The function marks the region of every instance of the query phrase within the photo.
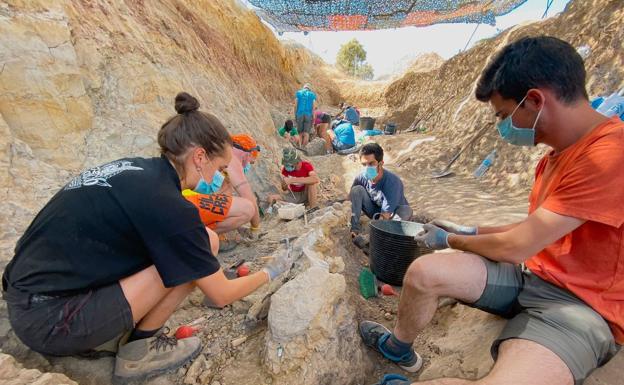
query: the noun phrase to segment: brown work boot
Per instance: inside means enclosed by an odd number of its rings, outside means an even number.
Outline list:
[[[113,378],[113,383],[119,385],[138,384],[148,379],[176,369],[186,364],[199,354],[201,347],[200,339],[196,336],[178,340],[174,337],[169,337],[163,332],[153,337],[133,341],[119,347],[116,360]]]

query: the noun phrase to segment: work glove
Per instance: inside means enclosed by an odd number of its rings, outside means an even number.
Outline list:
[[[289,253],[287,249],[281,249],[273,258],[262,270],[268,274],[270,282],[277,277],[290,269],[293,263],[293,259],[291,258]]]
[[[434,225],[448,232],[460,235],[477,235],[477,227],[460,225],[446,220],[439,219],[435,219],[429,223]]]
[[[450,247],[448,243],[449,232],[446,231],[441,228],[436,226],[432,224],[423,224],[423,231],[414,237],[414,240],[420,244],[430,249],[436,250],[448,248]]]

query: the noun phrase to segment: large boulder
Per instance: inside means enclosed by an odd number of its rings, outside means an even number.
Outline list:
[[[346,301],[345,294],[346,284],[343,275],[330,273],[326,267],[314,265],[287,283],[272,297],[268,320],[269,328],[266,339],[265,366],[274,379],[275,383],[322,384],[355,384],[364,382],[363,374],[370,373],[371,364],[357,335],[357,326],[353,310]]]

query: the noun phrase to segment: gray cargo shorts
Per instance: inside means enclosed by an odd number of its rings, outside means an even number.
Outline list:
[[[65,296],[56,296],[24,293],[11,288],[4,292],[3,297],[7,302],[10,323],[16,335],[26,346],[39,353],[56,356],[64,356],[91,353],[103,345],[108,345],[134,328],[132,311],[118,282],[111,285],[91,290],[85,293]]]
[[[310,133],[312,128],[312,116],[303,114],[305,115],[300,115],[296,117],[296,121],[297,129],[299,133]]]
[[[294,191],[290,190],[283,196],[283,200],[290,203],[299,204],[303,204],[307,203],[308,199],[308,195],[307,186],[306,187],[303,191]]]
[[[487,268],[487,282],[484,292],[477,302],[468,305],[509,319],[504,329],[491,347],[492,357],[496,359],[500,344],[507,339],[519,338],[535,342],[547,348],[559,356],[570,369],[576,385],[581,385],[593,370],[609,361],[620,348],[616,343],[607,323],[597,312],[570,292],[547,282],[527,270],[523,271],[520,266],[507,263],[499,263],[483,258]]]

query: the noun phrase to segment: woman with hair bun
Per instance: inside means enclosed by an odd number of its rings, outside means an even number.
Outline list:
[[[229,133],[214,115],[199,111],[199,101],[183,91],[175,97],[176,115],[163,124],[158,134],[161,156],[154,158],[124,158],[86,170],[69,181],[41,210],[15,246],[15,255],[5,270],[2,281],[12,327],[22,342],[34,350],[47,355],[94,355],[117,354],[113,380],[118,383],[139,381],[180,367],[195,357],[201,350],[199,337],[192,337],[179,340],[168,336],[163,326],[176,308],[194,288],[198,287],[213,304],[224,306],[246,296],[290,267],[291,263],[285,255],[279,255],[260,272],[232,280],[226,278],[215,256],[219,247],[217,235],[203,226],[197,208],[182,196],[181,189],[192,189],[201,193],[218,183],[232,156],[232,143]]]

